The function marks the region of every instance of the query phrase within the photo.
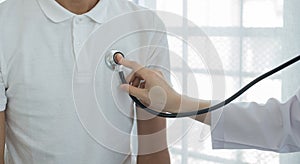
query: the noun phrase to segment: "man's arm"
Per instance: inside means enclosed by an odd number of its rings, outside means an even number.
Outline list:
[[[170,158],[167,145],[166,132],[166,119],[162,118],[156,117],[147,113],[142,109],[138,108],[137,111],[137,127],[139,137],[138,138],[138,144],[139,142],[137,162],[139,164],[166,164],[170,163]]]
[[[4,156],[5,140],[5,112],[0,112],[0,164],[4,164]]]
[[[168,150],[167,139],[166,119],[154,116],[141,109],[137,108],[137,125],[139,145],[138,150],[139,155],[137,161],[138,163],[147,164],[166,164],[170,163],[170,158]],[[155,32],[150,34],[151,41],[144,46],[149,46],[148,52],[147,52],[145,57],[146,61],[145,65],[152,66],[159,66],[156,68],[162,70],[170,68],[170,58],[169,54],[168,45],[167,33],[162,31],[166,31],[166,28],[163,22],[157,15],[153,14],[153,28]],[[164,75],[166,79],[170,79],[168,75]]]

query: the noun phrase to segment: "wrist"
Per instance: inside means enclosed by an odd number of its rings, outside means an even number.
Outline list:
[[[175,92],[169,95],[168,96],[167,104],[166,105],[164,111],[174,113],[178,113],[182,102],[182,95],[181,95],[174,91]]]
[[[210,107],[210,101],[197,99],[186,96],[181,96],[181,103],[179,109],[179,111],[184,112],[192,112],[200,110],[205,108]]]

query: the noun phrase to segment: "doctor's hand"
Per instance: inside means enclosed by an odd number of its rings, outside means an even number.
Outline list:
[[[161,111],[174,113],[195,111],[201,109],[206,108],[210,106],[211,101],[205,100],[196,99],[178,94],[166,81],[163,76],[161,72],[153,69],[149,69],[144,67],[136,62],[127,60],[123,58],[119,55],[117,58],[118,63],[124,66],[132,69],[133,71],[129,77],[129,84],[122,84],[121,87],[124,91],[128,92],[131,95],[136,97],[146,106],[154,110],[161,112]],[[203,114],[192,118],[209,125],[210,123],[210,113]]]
[[[160,112],[162,111],[167,112],[178,112],[180,106],[181,100],[181,95],[176,92],[166,81],[163,76],[163,75],[160,71],[146,68],[136,62],[127,60],[123,58],[119,58],[118,63],[124,66],[132,69],[133,71],[129,77],[129,84],[124,84],[120,87],[131,95],[136,97],[146,106],[152,109],[156,110]]]

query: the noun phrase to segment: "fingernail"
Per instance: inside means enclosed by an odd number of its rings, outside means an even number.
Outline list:
[[[117,56],[116,54],[114,60],[118,62],[117,63],[121,64],[122,60],[123,60],[123,56],[122,55],[118,53]]]

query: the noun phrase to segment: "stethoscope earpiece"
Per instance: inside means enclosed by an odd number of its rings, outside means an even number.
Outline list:
[[[121,51],[117,50],[112,50],[106,54],[105,58],[105,62],[108,67],[109,68],[114,71],[119,64],[118,63],[117,58],[116,60],[116,55],[120,54],[121,55],[122,55],[124,59],[124,55]]]

